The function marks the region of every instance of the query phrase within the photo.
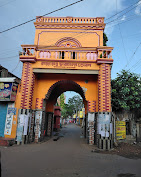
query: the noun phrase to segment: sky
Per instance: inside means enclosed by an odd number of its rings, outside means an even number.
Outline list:
[[[105,17],[105,21],[106,25],[105,32],[107,35],[109,40],[107,43],[108,46],[114,47],[112,54],[114,61],[111,74],[111,78],[114,79],[121,70],[125,69],[138,74],[141,74],[141,1],[137,0],[84,0],[84,1],[62,10],[55,13],[50,14],[50,16],[59,16],[88,17]],[[25,1],[17,0],[0,0],[0,32],[7,29],[32,19],[36,18],[36,16],[41,16],[62,7],[77,1],[78,0],[39,0],[23,0]],[[6,32],[0,33],[0,65],[4,66],[11,72],[17,76],[21,78],[22,68],[22,64],[19,60],[18,54],[21,49],[21,44],[34,44],[35,28],[33,22],[31,22],[24,25]],[[129,8],[121,13],[118,13],[126,8]],[[107,19],[117,13],[113,18]]]

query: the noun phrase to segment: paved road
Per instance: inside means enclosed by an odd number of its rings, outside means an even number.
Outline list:
[[[39,144],[32,144],[20,146],[15,146],[6,148],[2,147],[1,149],[2,153],[2,177],[63,177],[133,177],[141,177],[141,159],[135,160],[122,157],[115,155],[103,154],[91,152],[92,147],[85,144],[84,139],[80,138],[81,134],[81,128],[73,124],[71,124],[61,129],[61,135],[65,136],[60,138],[58,141],[53,141],[52,139],[46,142]]]

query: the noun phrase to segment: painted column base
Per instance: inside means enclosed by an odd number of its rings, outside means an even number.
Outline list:
[[[95,117],[95,113],[90,113],[92,112],[88,113],[88,126],[87,124],[88,130],[88,143],[89,145],[93,145],[94,143],[94,137],[95,129],[94,131]]]
[[[37,143],[42,139],[42,122],[44,122],[43,117],[43,111],[41,110],[36,110],[35,115],[35,138],[34,142]]]
[[[21,144],[26,144],[30,142],[30,132],[31,124],[32,114],[32,110],[30,109],[19,109],[18,112],[18,120],[17,131],[17,135],[16,140],[18,145]]]
[[[113,125],[111,116],[111,112],[99,112],[97,115],[97,145],[99,149],[108,150],[112,149],[113,147]]]
[[[53,126],[53,113],[52,112],[48,112],[47,115],[47,123],[48,121],[47,130],[47,136],[51,137],[52,136]]]

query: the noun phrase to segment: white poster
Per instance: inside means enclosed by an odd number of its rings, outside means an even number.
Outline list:
[[[29,121],[29,131],[30,133],[31,126],[32,114],[30,113],[28,113]]]
[[[97,134],[101,134],[101,124],[97,124]]]
[[[90,122],[94,121],[95,114],[93,113],[88,113],[88,123],[90,120]]]
[[[114,133],[113,132],[113,125],[114,124],[110,123],[110,134]]]
[[[109,132],[106,131],[106,137],[109,137]]]
[[[19,116],[19,124],[20,126],[24,126],[24,116],[26,115],[22,114]]]
[[[12,126],[13,116],[12,114],[7,114],[6,119],[5,125],[5,129],[4,134],[7,135],[11,135]]]
[[[28,115],[24,115],[24,135],[27,135],[28,125]]]
[[[38,131],[38,137],[40,138],[41,133],[41,129],[42,115],[42,111],[36,111],[35,118],[35,131]]]

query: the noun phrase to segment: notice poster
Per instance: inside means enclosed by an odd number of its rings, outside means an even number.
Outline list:
[[[36,111],[35,118],[35,131],[38,135],[39,139],[41,134],[41,129],[42,115],[42,111]]]
[[[16,140],[20,142],[22,141],[23,130],[24,126],[24,117],[25,115],[24,114],[20,114],[18,118],[18,122],[17,131],[17,136]]]
[[[24,135],[27,135],[28,127],[28,115],[24,115]]]
[[[12,114],[7,114],[6,118],[5,129],[4,134],[7,135],[11,135],[12,126],[13,116]]]
[[[11,94],[11,101],[15,101],[16,100],[16,96],[18,88],[18,84],[14,83],[13,84]]]
[[[125,139],[126,137],[126,125],[125,121],[116,121],[116,136],[117,140],[121,139]]]
[[[94,120],[95,114],[93,113],[88,113],[88,122],[91,121],[89,122],[94,122]]]
[[[18,125],[17,130],[17,136],[16,141],[22,142],[22,138],[23,130],[23,126]]]
[[[28,113],[29,121],[29,133],[31,128],[32,115],[31,113]]]
[[[112,134],[112,123],[110,123],[111,119],[111,118],[110,114],[99,114],[97,120],[97,133],[99,134],[103,137],[109,137],[110,133]]]
[[[10,107],[8,107],[7,114],[17,115],[16,114],[16,108]]]
[[[26,115],[22,114],[19,116],[19,122],[20,126],[24,126],[24,116]]]

